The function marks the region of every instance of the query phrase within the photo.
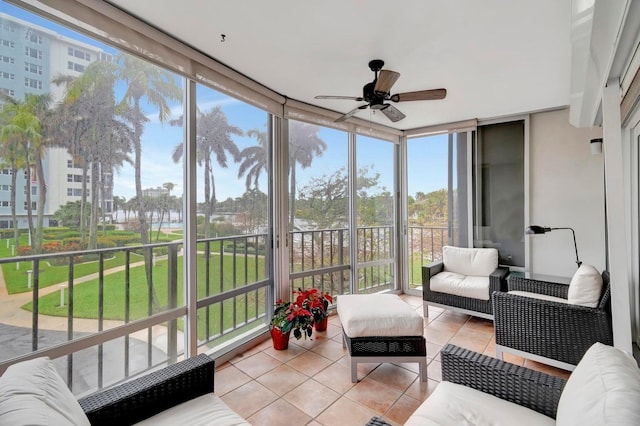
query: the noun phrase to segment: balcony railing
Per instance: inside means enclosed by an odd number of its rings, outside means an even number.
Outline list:
[[[68,386],[77,394],[90,392],[151,369],[174,362],[184,355],[184,331],[188,318],[184,298],[182,241],[149,245],[24,256],[0,259],[8,294],[2,297],[0,316],[0,335],[4,340],[0,358],[0,373],[14,361],[49,355],[66,378]],[[250,333],[266,329],[271,310],[273,281],[269,273],[269,249],[266,234],[259,234],[197,240],[197,336],[199,351],[206,351],[234,345]],[[351,273],[349,232],[346,228],[291,232],[289,245],[291,289],[316,287],[333,295],[349,294]],[[357,228],[358,293],[368,293],[392,289],[395,284],[394,226]],[[413,288],[420,286],[420,266],[438,258],[447,239],[447,228],[410,227],[408,236],[410,283]]]
[[[141,246],[36,255],[0,259],[9,278],[25,280],[23,284],[11,288],[25,291],[7,295],[2,302],[0,325],[3,338],[12,337],[0,354],[0,372],[15,361],[42,356],[56,358],[57,369],[65,374],[68,386],[77,394],[93,391],[144,371],[174,362],[183,355],[185,311],[182,273],[182,242],[173,242]],[[198,241],[197,262],[197,288],[198,346],[203,350],[222,345],[255,328],[266,328],[271,283],[264,255],[266,235],[249,235],[202,240]]]

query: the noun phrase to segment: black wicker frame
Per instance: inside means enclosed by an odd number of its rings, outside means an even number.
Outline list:
[[[130,425],[143,420],[179,404],[208,393],[212,393],[214,389],[214,383],[215,361],[204,353],[116,386],[90,395],[79,400],[81,406],[92,425]]]
[[[351,368],[352,382],[357,382],[357,362],[418,362],[422,381],[427,381],[426,350],[426,340],[424,336],[372,336],[351,338],[343,332],[343,341],[349,351],[352,363]]]
[[[446,293],[431,291],[430,284],[431,277],[443,271],[445,266],[441,260],[422,267],[423,300],[430,305],[458,310],[473,315],[489,319],[493,319],[493,308],[491,300],[483,300],[454,295]],[[489,292],[490,296],[494,291],[505,291],[507,287],[506,279],[509,269],[502,267],[498,267],[490,276]],[[428,310],[425,306],[425,316],[428,316]]]
[[[570,370],[575,367],[589,347],[596,342],[613,345],[613,336],[611,322],[610,293],[609,273],[605,270],[602,274],[603,282],[603,290],[598,306],[594,308],[537,299],[500,292],[493,293],[496,350],[499,357],[503,351],[523,356],[532,355],[532,359]],[[567,299],[568,285],[548,281],[536,280],[511,274],[508,279],[508,291],[522,291],[538,293]]]
[[[560,378],[509,363],[450,344],[441,349],[442,376],[443,380],[467,386],[533,410],[555,419],[559,400],[566,381]]]

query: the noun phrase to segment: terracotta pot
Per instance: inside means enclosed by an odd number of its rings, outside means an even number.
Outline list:
[[[328,316],[326,316],[323,320],[319,321],[316,321],[314,325],[316,331],[321,332],[326,331],[328,322]]]
[[[274,349],[279,350],[285,350],[288,348],[288,344],[290,335],[290,332],[282,333],[280,329],[275,328],[271,328],[270,332],[271,334]]]

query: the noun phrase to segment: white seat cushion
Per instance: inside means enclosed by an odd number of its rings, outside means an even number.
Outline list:
[[[413,308],[396,295],[388,294],[372,294],[370,295],[341,295],[337,297],[337,311],[345,334],[351,338],[377,336],[422,336],[424,329],[423,319]]]
[[[564,388],[559,401],[556,420],[558,425],[640,425],[640,371],[634,358],[619,349],[600,343],[595,343],[585,354],[569,378]]]
[[[136,424],[138,425],[157,426],[174,426],[178,425],[191,426],[202,426],[206,425],[227,426],[251,425],[239,415],[232,410],[217,396],[211,393],[185,402],[161,412],[156,415]]]
[[[590,265],[582,264],[573,276],[568,289],[568,299],[569,303],[595,308],[599,302],[603,284],[602,277],[596,268]]]
[[[509,291],[508,293],[510,294],[527,297],[532,298],[560,303],[569,304],[568,300],[558,297],[537,293],[521,291]]]
[[[409,426],[440,425],[473,426],[482,425],[509,426],[517,425],[536,426],[550,426],[556,424],[553,419],[537,412],[466,386],[442,381],[424,403],[422,403],[404,425]]]
[[[78,402],[57,372],[53,363],[47,356],[11,365],[0,378],[0,425],[20,426],[25,425],[35,426],[44,425],[69,426],[89,426],[89,421]]]
[[[436,274],[430,278],[430,290],[449,294],[483,300],[489,300],[490,296],[489,291],[489,286],[490,282],[488,276],[467,276],[447,271]]]
[[[489,276],[498,266],[498,251],[494,248],[466,248],[447,246],[443,246],[443,266],[445,271],[453,272],[464,275],[477,276]]]

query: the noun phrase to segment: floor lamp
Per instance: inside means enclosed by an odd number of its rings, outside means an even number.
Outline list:
[[[574,245],[576,257],[576,263],[579,268],[582,263],[579,259],[575,233],[573,229],[568,227],[560,227],[554,228],[535,225],[528,226],[525,231],[525,234],[531,235],[536,234],[544,234],[556,230],[571,230],[573,235]]]

